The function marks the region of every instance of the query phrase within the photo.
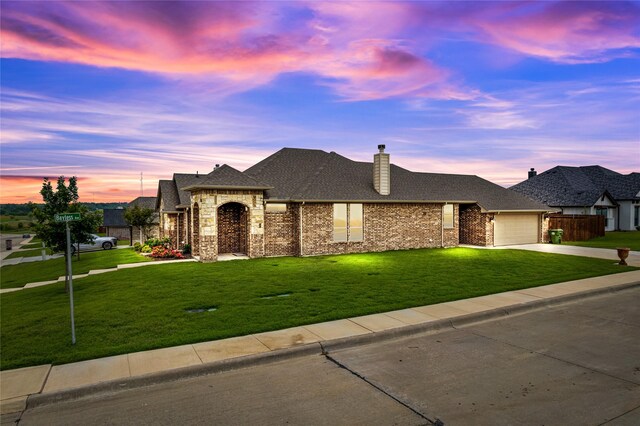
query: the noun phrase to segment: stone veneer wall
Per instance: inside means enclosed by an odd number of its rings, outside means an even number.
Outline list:
[[[442,247],[442,204],[377,203],[373,204],[363,204],[364,228],[364,242],[333,242],[333,203],[308,203],[301,206],[302,234],[302,255],[330,254],[368,252],[404,249],[438,247]],[[451,230],[445,240],[445,244],[453,243],[456,234],[455,230]]]
[[[264,256],[294,256],[299,255],[300,251],[299,244],[299,214],[300,204],[288,203],[286,212],[265,212],[264,243]]]
[[[163,223],[162,236],[164,238],[168,237],[172,240],[170,244],[173,248],[177,246],[177,231],[178,214],[172,213],[164,214],[164,219]]]
[[[126,240],[130,239],[130,227],[106,227],[106,236],[112,237],[116,237],[119,240]]]
[[[483,246],[492,246],[494,241],[493,234],[493,223],[491,223],[489,214],[481,213],[481,209],[478,205],[462,208],[459,216],[460,220],[459,227],[459,240],[460,244],[465,244]]]
[[[197,224],[199,231],[199,251],[200,259],[205,261],[216,260],[218,253],[218,233],[217,210],[219,206],[231,202],[236,202],[248,207],[248,241],[249,245],[247,253],[250,257],[264,257],[264,219],[263,196],[262,191],[239,190],[226,190],[208,189],[196,191],[191,194],[192,205],[199,203],[199,224]]]
[[[540,222],[540,237],[539,242],[544,243],[548,243],[549,241],[549,237],[548,233],[549,227],[549,217],[545,218],[544,215],[540,215],[542,216]]]

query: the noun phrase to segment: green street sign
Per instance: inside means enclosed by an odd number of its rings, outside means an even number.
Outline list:
[[[82,214],[78,213],[61,213],[59,214],[55,214],[54,218],[56,222],[67,222],[80,220]]]

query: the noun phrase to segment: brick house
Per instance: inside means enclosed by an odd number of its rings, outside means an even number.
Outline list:
[[[453,247],[464,244],[485,246],[542,242],[546,233],[548,207],[476,176],[411,172],[390,163],[390,157],[381,144],[372,163],[354,161],[335,153],[318,150],[284,148],[242,172],[227,165],[218,166],[206,175],[174,174],[172,180],[160,181],[156,206],[160,212],[160,236],[170,236],[179,246],[190,242],[194,254],[202,260],[216,260],[221,253],[243,253],[251,257],[278,256],[297,256],[365,252],[432,247]]]
[[[129,239],[132,243],[140,241],[140,231],[139,227],[133,227],[128,224],[124,217],[124,209],[119,208],[115,209],[103,209],[103,225],[107,236],[115,237],[122,240]],[[156,197],[146,197],[140,196],[128,203],[129,206],[133,206],[138,205],[145,208],[156,209]],[[159,234],[158,219],[157,213],[149,230],[149,237],[158,237]]]
[[[603,167],[595,165],[577,167],[557,166],[539,174],[533,168],[529,171],[528,179],[513,186],[510,189],[539,202],[544,203],[567,215],[602,215],[605,219],[605,231],[619,230],[626,231],[635,231],[640,225],[640,173],[635,172],[625,175]]]

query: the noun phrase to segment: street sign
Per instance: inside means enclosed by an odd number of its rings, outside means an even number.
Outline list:
[[[75,221],[80,220],[82,214],[78,213],[61,213],[59,214],[55,214],[54,218],[56,222],[64,222]]]

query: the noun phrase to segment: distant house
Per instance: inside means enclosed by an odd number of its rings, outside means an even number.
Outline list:
[[[105,231],[107,236],[115,237],[120,240],[131,239],[131,228],[124,219],[124,208],[120,207],[115,209],[103,209],[103,225],[106,229]]]
[[[465,244],[486,246],[542,242],[546,235],[548,207],[476,176],[412,172],[390,163],[390,157],[381,145],[372,162],[357,162],[335,153],[318,150],[284,148],[242,172],[227,165],[218,166],[208,174],[174,174],[172,180],[160,180],[156,204],[159,214],[160,236],[170,236],[177,246],[188,243],[192,244],[193,253],[202,260],[215,260],[221,253],[244,253],[251,257],[308,255],[367,252],[430,247],[452,247]]]
[[[578,167],[557,166],[540,174],[531,169],[528,179],[510,188],[510,189],[541,203],[557,208],[564,214],[572,214],[603,215],[606,219],[605,231],[622,230],[635,230],[640,224],[640,173],[632,173],[624,175],[597,165]]]
[[[140,241],[140,229],[137,227],[131,227],[126,221],[124,217],[124,209],[120,208],[116,209],[103,209],[103,225],[106,229],[107,236],[113,236],[119,239],[129,239],[134,243]],[[138,197],[129,203],[129,207],[137,205],[155,210],[156,197]],[[154,217],[154,221],[149,233],[150,237],[159,237],[158,218],[157,212]]]

